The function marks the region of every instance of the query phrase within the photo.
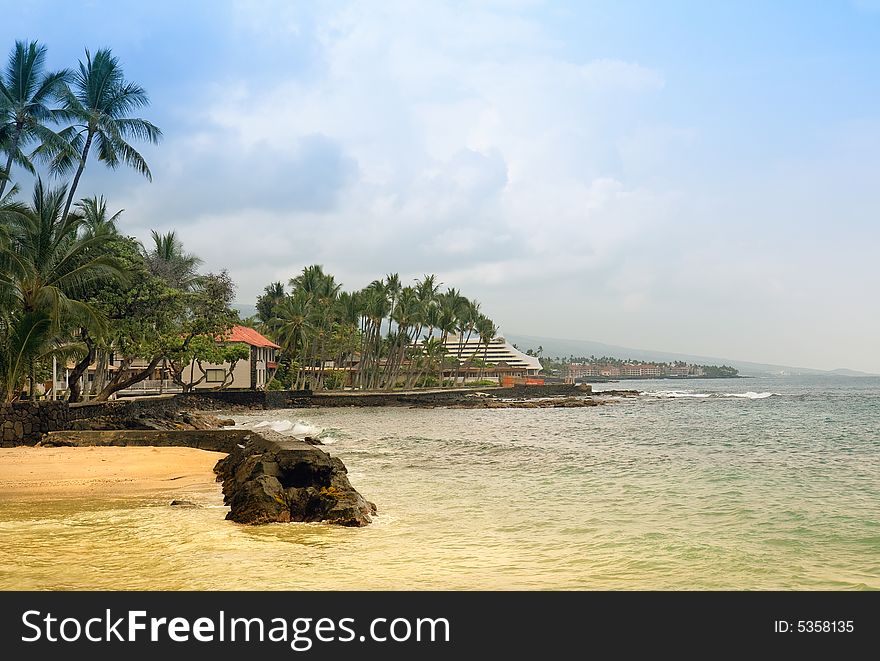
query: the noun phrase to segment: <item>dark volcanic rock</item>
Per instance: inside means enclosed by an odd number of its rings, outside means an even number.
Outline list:
[[[211,430],[234,425],[234,420],[216,417],[208,413],[176,410],[171,407],[139,410],[133,407],[121,406],[112,408],[108,405],[114,403],[108,403],[105,414],[86,417],[72,421],[69,426],[70,430],[83,431],[144,430],[165,431],[190,430]]]
[[[270,431],[262,431],[250,435],[244,444],[216,464],[215,470],[222,485],[225,501],[231,508],[226,518],[239,523],[256,524],[275,522],[325,522],[347,526],[364,526],[372,522],[371,514],[375,514],[376,506],[368,502],[352,487],[347,477],[347,471],[342,461],[303,441],[292,439]]]
[[[190,501],[182,500],[178,500],[176,499],[171,501],[170,506],[182,508],[187,509],[199,508],[200,506]]]

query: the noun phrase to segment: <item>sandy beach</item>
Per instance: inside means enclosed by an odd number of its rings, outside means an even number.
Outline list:
[[[0,500],[61,498],[130,497],[178,493],[209,486],[215,482],[214,465],[225,454],[187,448],[124,447],[62,447],[56,448],[18,447],[0,449]]]

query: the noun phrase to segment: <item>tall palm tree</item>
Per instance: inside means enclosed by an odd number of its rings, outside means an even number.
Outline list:
[[[475,324],[475,328],[480,338],[480,343],[484,346],[482,363],[483,363],[480,374],[481,379],[486,365],[488,350],[491,343],[496,337],[498,332],[498,328],[492,320],[484,315],[480,315]]]
[[[390,298],[390,310],[388,318],[388,326],[387,337],[391,338],[392,328],[392,318],[391,313],[395,309],[397,298],[400,294],[402,286],[398,273],[393,273],[391,274],[387,274],[385,280],[385,288],[387,293]]]
[[[198,268],[203,261],[193,254],[185,252],[183,245],[175,231],[170,231],[164,235],[152,229],[153,248],[149,251],[144,250],[144,257],[151,273],[163,279],[170,287],[184,291],[192,291],[198,280]]]
[[[46,53],[46,47],[34,42],[17,41],[8,59],[7,68],[0,78],[0,150],[6,153],[6,162],[0,174],[0,199],[10,179],[13,164],[18,164],[30,172],[34,171],[33,165],[22,149],[29,143],[40,142],[63,153],[63,140],[47,126],[60,120],[61,111],[50,107],[52,102],[57,99],[63,86],[70,76],[70,71],[44,72]]]
[[[60,346],[62,330],[72,327],[103,328],[103,321],[98,312],[83,300],[94,286],[114,279],[123,280],[125,275],[117,261],[106,250],[106,238],[83,231],[83,218],[77,213],[62,216],[66,187],[47,189],[38,177],[31,206],[5,213],[8,237],[0,247],[0,283],[6,310],[4,330],[8,338],[15,338],[14,345],[20,348],[19,359],[5,362],[4,395],[9,400],[24,376],[23,369],[28,368],[33,395],[34,369],[37,360],[51,351],[53,345]]]
[[[257,311],[256,315],[262,324],[267,325],[274,318],[277,306],[281,304],[286,297],[284,286],[281,282],[274,282],[264,287],[264,293],[258,296],[256,305]]]
[[[292,360],[299,368],[303,367],[304,355],[304,350],[310,330],[310,301],[308,297],[303,291],[299,290],[288,296],[276,307],[276,317],[268,322],[273,334],[285,352],[289,354]],[[303,370],[298,369],[293,383],[294,389],[300,389],[301,383],[305,378]]]
[[[125,80],[124,73],[117,59],[109,49],[100,49],[93,55],[86,49],[85,62],[80,61],[78,70],[73,76],[69,87],[64,94],[64,116],[74,123],[60,133],[72,149],[61,151],[53,159],[53,171],[64,174],[76,167],[64,210],[65,217],[69,212],[93,145],[98,151],[98,160],[113,170],[122,162],[152,181],[150,169],[141,154],[130,145],[128,140],[137,139],[157,144],[162,135],[161,130],[147,120],[129,116],[132,112],[149,105],[149,96],[140,85]]]
[[[84,326],[79,329],[78,334],[85,348],[84,353],[75,364],[69,375],[68,399],[71,403],[79,401],[81,395],[80,378],[85,374],[92,363],[96,362],[95,378],[92,384],[92,391],[97,394],[104,388],[109,359],[109,348],[100,336],[100,328],[97,334],[91,328]],[[108,212],[106,200],[103,196],[96,196],[79,201],[75,205],[82,218],[82,230],[84,236],[102,238],[109,243],[119,238],[119,234],[117,224],[124,210],[120,210],[112,215]]]

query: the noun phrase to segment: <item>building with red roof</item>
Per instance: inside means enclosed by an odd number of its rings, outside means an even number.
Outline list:
[[[215,389],[222,385],[229,388],[245,388],[261,390],[271,381],[277,368],[277,352],[280,347],[253,328],[237,325],[231,328],[222,341],[224,343],[238,343],[247,345],[250,349],[248,358],[237,361],[233,366],[228,363],[218,364],[203,362],[200,367],[205,371],[204,378],[200,370],[184,370],[184,379],[189,379],[189,383],[195,383],[194,389]]]

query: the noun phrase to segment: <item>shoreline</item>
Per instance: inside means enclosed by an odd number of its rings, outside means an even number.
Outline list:
[[[0,448],[0,502],[14,502],[58,500],[167,498],[170,502],[174,498],[217,487],[213,468],[225,453],[182,447],[52,447],[31,447]]]

